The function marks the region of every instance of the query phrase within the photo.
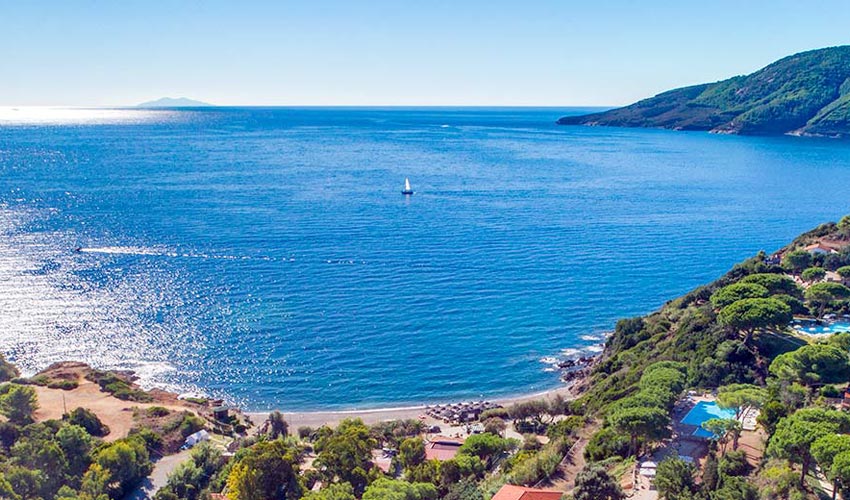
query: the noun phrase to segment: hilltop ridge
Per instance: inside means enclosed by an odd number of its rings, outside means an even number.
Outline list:
[[[747,135],[779,135],[783,134],[834,137],[850,137],[850,46],[838,46],[794,54],[779,60],[749,75],[737,76],[722,81],[691,86],[670,90],[628,106],[599,113],[559,118],[558,123],[564,125],[576,125],[661,128]]]

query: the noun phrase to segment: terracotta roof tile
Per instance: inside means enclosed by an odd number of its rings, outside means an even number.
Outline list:
[[[528,488],[505,484],[492,498],[492,500],[560,500],[562,496],[562,492]]]

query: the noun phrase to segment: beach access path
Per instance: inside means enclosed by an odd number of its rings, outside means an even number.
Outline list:
[[[132,492],[125,497],[125,500],[141,500],[152,499],[159,490],[167,485],[169,475],[182,463],[190,459],[191,450],[187,449],[175,454],[165,456],[154,462],[154,467],[152,473]]]
[[[376,409],[357,409],[333,411],[301,412],[287,412],[283,409],[279,409],[293,431],[299,427],[306,426],[316,428],[324,425],[335,426],[344,419],[358,418],[368,425],[385,421],[422,418],[426,423],[445,426],[441,421],[425,416],[426,405],[405,407]],[[574,395],[569,385],[550,390],[526,395],[490,400],[503,406],[508,406],[517,403],[543,399],[549,400],[559,395],[566,399],[573,399]],[[247,414],[255,424],[260,424],[267,418],[270,412],[248,412]]]

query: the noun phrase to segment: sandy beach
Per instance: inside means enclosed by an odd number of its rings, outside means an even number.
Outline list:
[[[290,426],[293,430],[303,426],[318,427],[325,425],[333,426],[347,418],[359,418],[367,424],[372,424],[384,421],[403,419],[417,419],[421,417],[426,423],[446,426],[441,421],[425,415],[425,405],[404,407],[355,410],[318,411],[314,412],[282,412]],[[549,400],[558,395],[567,399],[575,398],[571,385],[557,388],[537,393],[489,400],[505,407],[516,403],[544,399]],[[247,412],[246,414],[257,424],[263,422],[270,412]],[[464,401],[454,401],[459,403]]]

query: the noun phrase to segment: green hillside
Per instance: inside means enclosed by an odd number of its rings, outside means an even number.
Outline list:
[[[850,46],[840,46],[799,53],[782,59],[750,75],[734,77],[723,81],[671,90],[626,107],[589,115],[564,117],[559,120],[558,124],[666,128],[680,130],[697,130],[748,135],[769,135],[786,134],[843,137],[850,135]]]

